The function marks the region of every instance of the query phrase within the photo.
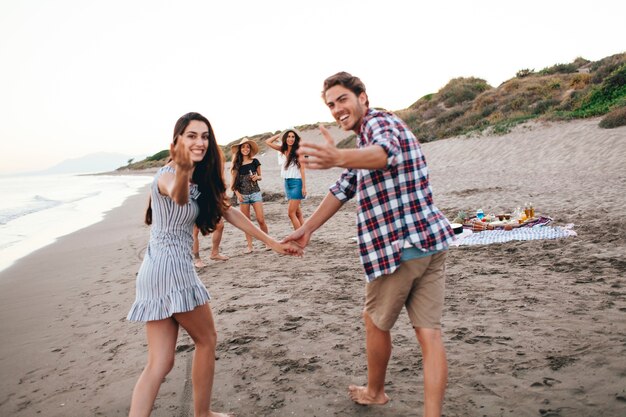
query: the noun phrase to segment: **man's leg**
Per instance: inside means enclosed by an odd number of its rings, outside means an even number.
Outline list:
[[[351,385],[349,387],[350,395],[353,401],[364,405],[385,404],[389,401],[389,397],[385,394],[384,389],[385,379],[387,366],[391,355],[392,348],[390,332],[379,329],[373,322],[368,313],[364,311],[363,315],[366,329],[366,344],[368,368],[368,382],[367,387]]]
[[[447,382],[448,370],[445,350],[440,329],[419,328],[415,327],[415,332],[422,351],[423,361],[424,383],[424,417],[437,417],[441,416],[443,401]]]

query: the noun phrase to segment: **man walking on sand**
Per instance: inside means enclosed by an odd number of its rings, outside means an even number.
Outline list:
[[[356,195],[358,200],[357,220],[360,257],[367,278],[365,306],[363,316],[365,320],[368,373],[367,386],[349,386],[350,397],[357,403],[367,405],[388,403],[389,399],[384,390],[385,375],[392,348],[390,331],[405,305],[422,351],[424,379],[424,417],[440,416],[447,380],[447,362],[440,329],[445,283],[444,275],[446,251],[454,233],[446,219],[433,203],[426,163],[418,141],[403,121],[392,114],[370,108],[364,85],[360,79],[343,71],[325,79],[322,96],[341,129],[357,133],[357,149],[338,149],[328,131],[320,127],[325,140],[322,144],[302,143],[299,150],[300,162],[310,169],[346,168],[314,213],[300,228],[284,239],[306,247],[312,234],[337,212],[345,202]]]

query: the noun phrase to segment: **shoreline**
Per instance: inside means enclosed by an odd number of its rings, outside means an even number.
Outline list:
[[[459,210],[508,208],[530,199],[541,214],[553,216],[555,225],[575,223],[576,238],[522,242],[453,248],[448,253],[443,329],[450,371],[444,409],[446,416],[616,416],[626,414],[626,381],[624,364],[626,333],[626,220],[622,212],[626,202],[626,128],[599,130],[596,119],[568,123],[524,126],[502,137],[458,138],[424,144],[436,205],[451,219]],[[365,382],[364,330],[361,315],[365,283],[353,238],[355,201],[351,201],[316,233],[303,259],[294,259],[263,251],[257,242],[255,253],[244,255],[244,234],[227,223],[221,247],[229,262],[209,261],[210,237],[201,237],[201,255],[208,265],[198,273],[211,294],[218,335],[214,409],[244,416],[366,416],[389,417],[421,415],[423,389],[421,355],[406,314],[402,314],[392,332],[394,347],[385,387],[392,400],[385,407],[364,407],[353,404],[347,394],[347,384]],[[144,326],[124,320],[134,298],[134,281],[148,240],[149,228],[142,223],[148,188],[108,212],[102,221],[71,234],[23,258],[0,274],[0,329],[6,336],[0,345],[0,414],[21,417],[40,415],[59,417],[88,415],[112,417],[127,416],[131,391],[146,361]],[[194,348],[186,333],[179,333],[175,366],[161,387],[152,417],[192,416],[188,371]],[[340,170],[306,172],[312,196],[303,202],[304,217],[309,217]],[[283,199],[263,204],[271,235],[279,238],[291,232]],[[274,154],[264,155],[262,189],[270,194],[282,191]]]

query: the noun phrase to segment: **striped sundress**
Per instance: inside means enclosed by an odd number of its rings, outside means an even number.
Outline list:
[[[195,183],[191,185],[189,202],[183,206],[178,205],[168,196],[161,195],[158,190],[158,178],[165,172],[175,172],[174,168],[165,165],[156,174],[151,187],[152,222],[149,242],[136,279],[136,298],[127,316],[128,320],[141,322],[164,319],[170,317],[175,313],[191,311],[196,307],[206,303],[210,298],[208,291],[197,275],[192,259],[193,226],[199,210],[196,200],[200,194]]]

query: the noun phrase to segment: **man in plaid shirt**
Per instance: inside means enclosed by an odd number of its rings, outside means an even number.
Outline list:
[[[368,386],[349,386],[350,397],[359,404],[386,404],[390,398],[384,393],[385,375],[392,348],[390,331],[405,305],[422,351],[424,374],[424,416],[440,416],[447,379],[447,362],[441,334],[441,318],[443,306],[445,281],[444,274],[447,248],[454,235],[449,223],[433,203],[426,162],[417,139],[402,120],[390,113],[371,109],[364,85],[360,79],[342,71],[325,80],[322,97],[340,127],[357,134],[357,149],[338,149],[328,131],[320,126],[325,142],[321,144],[302,143],[299,150],[300,162],[310,169],[346,168],[312,216],[296,231],[285,239],[306,246],[314,232],[338,211],[345,202],[356,195],[358,200],[357,220],[359,249],[367,280],[364,314],[368,369]]]

